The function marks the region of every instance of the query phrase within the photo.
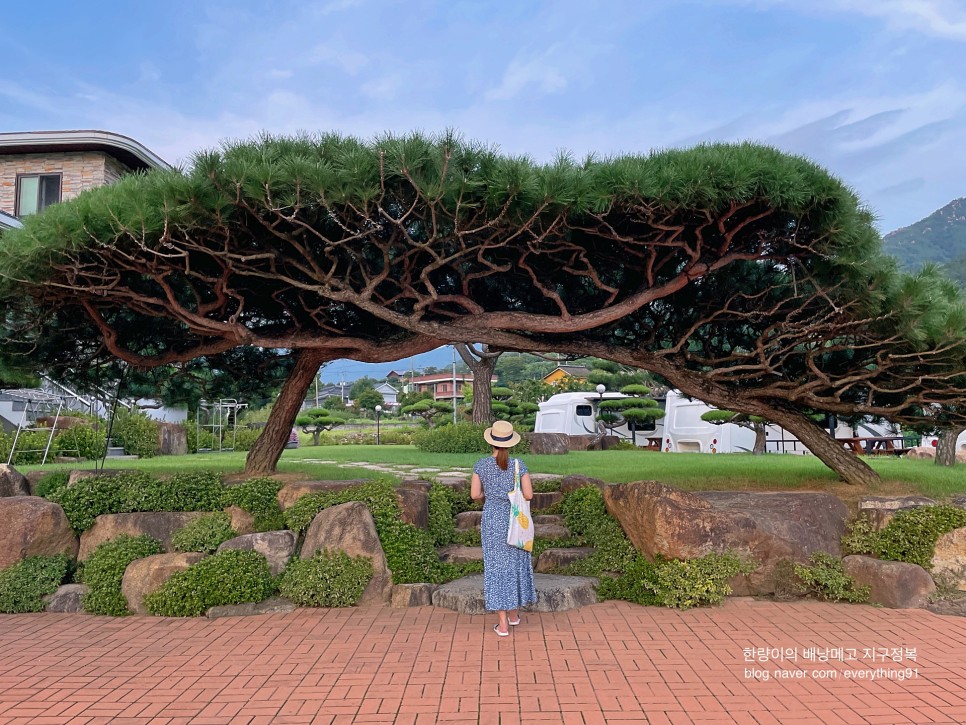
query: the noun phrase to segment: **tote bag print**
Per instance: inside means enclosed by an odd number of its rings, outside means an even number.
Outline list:
[[[514,488],[508,495],[510,500],[511,508],[507,541],[509,545],[532,553],[534,534],[529,503],[524,497],[522,491],[519,468],[519,460],[515,460]]]

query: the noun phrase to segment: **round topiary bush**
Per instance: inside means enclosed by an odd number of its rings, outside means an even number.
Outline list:
[[[301,607],[347,607],[357,604],[370,580],[373,572],[371,561],[364,557],[351,557],[344,552],[333,552],[321,551],[309,559],[293,559],[281,574],[278,583],[280,593]]]
[[[187,569],[176,573],[157,591],[145,597],[145,604],[152,614],[164,616],[200,616],[212,607],[262,601],[272,595],[275,590],[275,584],[265,556],[255,551],[226,550],[205,558]]]

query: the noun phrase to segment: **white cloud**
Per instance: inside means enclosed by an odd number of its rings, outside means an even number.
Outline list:
[[[556,62],[552,58],[556,50],[552,48],[538,56],[525,58],[519,56],[513,59],[504,72],[500,85],[486,92],[484,98],[489,101],[504,101],[513,99],[525,91],[550,94],[562,91],[567,85],[567,79]]]

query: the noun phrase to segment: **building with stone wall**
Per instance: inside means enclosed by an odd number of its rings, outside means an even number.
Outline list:
[[[82,130],[78,131],[47,131],[0,133],[0,228],[19,225],[17,220],[41,210],[54,203],[75,197],[83,191],[112,183],[125,174],[156,168],[169,168],[168,164],[140,143],[126,136],[105,131]]]

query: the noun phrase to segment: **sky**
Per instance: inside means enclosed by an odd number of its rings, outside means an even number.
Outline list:
[[[337,131],[364,138],[390,132],[459,130],[466,138],[488,142],[506,153],[548,162],[562,150],[578,157],[638,153],[711,141],[755,140],[817,161],[850,186],[874,213],[882,233],[911,224],[966,192],[966,0],[532,0],[528,2],[449,0],[274,0],[168,0],[162,3],[133,3],[126,0],[47,1],[41,9],[28,3],[1,3],[0,10],[4,55],[0,84],[0,131],[99,129],[129,135],[174,165],[188,165],[197,151],[259,134]],[[445,365],[452,352],[441,352],[421,364]],[[375,369],[350,363],[353,378]]]

